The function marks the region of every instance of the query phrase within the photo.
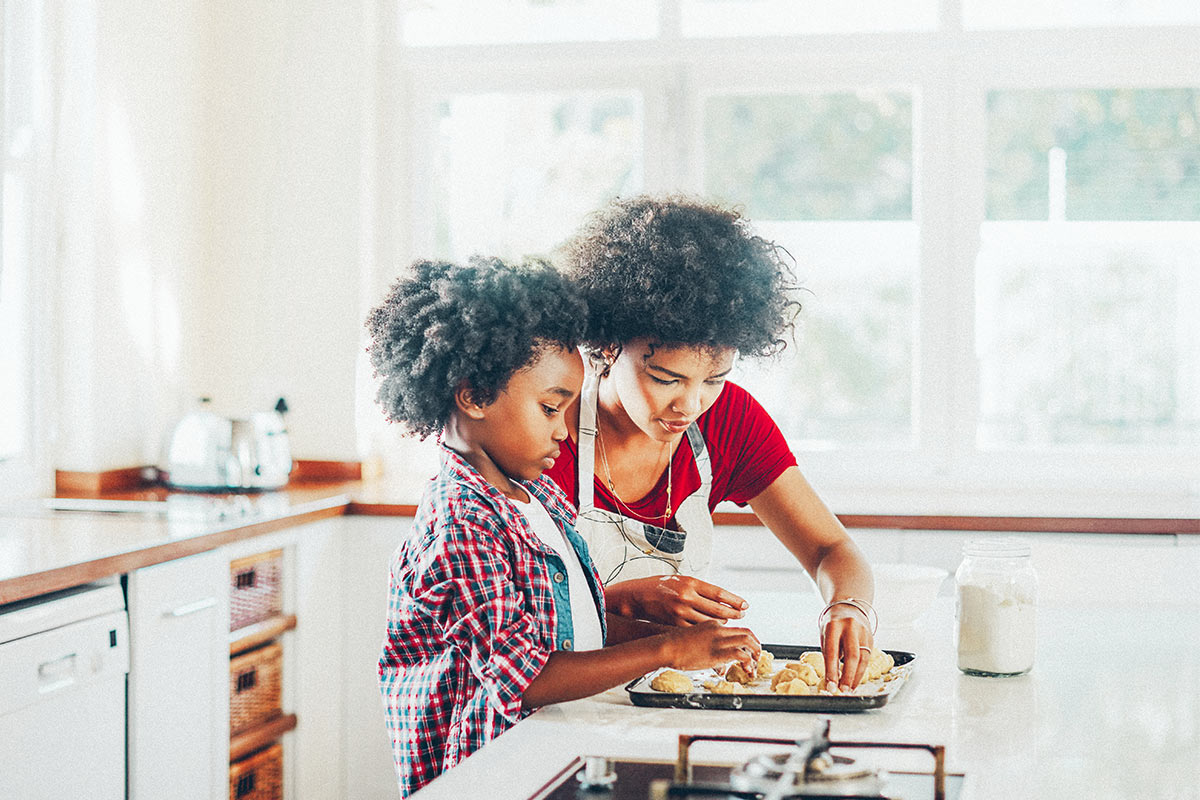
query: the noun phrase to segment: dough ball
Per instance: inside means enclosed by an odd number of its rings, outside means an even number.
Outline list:
[[[771,675],[774,671],[774,654],[768,651],[762,650],[758,659],[755,679],[764,679]]]
[[[740,662],[733,662],[727,669],[724,676],[726,681],[749,685],[754,679],[745,669]]]
[[[807,651],[800,658],[801,662],[808,665],[814,669],[820,678],[824,678],[825,668],[824,656],[821,651]]]
[[[868,681],[878,680],[894,666],[894,657],[876,648],[871,651],[866,672],[863,680]]]
[[[703,685],[706,690],[714,694],[737,694],[741,689],[741,685],[726,680],[707,681]]]
[[[673,670],[664,670],[652,679],[650,685],[651,689],[662,692],[671,693],[688,693],[694,690],[693,682],[687,675]]]
[[[811,687],[803,681],[798,678],[778,684],[774,689],[777,694],[791,695],[807,695],[812,693]]]
[[[810,686],[817,686],[821,681],[823,676],[816,671],[810,664],[803,663],[798,665],[799,669],[795,670],[797,679],[801,680]]]
[[[773,676],[771,680],[771,687],[773,690],[781,683],[796,679],[798,675],[794,670],[786,666]]]

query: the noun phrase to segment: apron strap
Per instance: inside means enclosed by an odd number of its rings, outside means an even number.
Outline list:
[[[578,510],[581,514],[594,508],[594,478],[595,442],[598,431],[597,422],[597,406],[600,372],[589,364],[585,357],[585,378],[580,396],[577,448],[577,472]]]

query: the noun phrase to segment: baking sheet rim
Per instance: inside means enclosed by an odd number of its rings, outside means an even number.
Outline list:
[[[647,688],[639,689],[634,687],[661,670],[655,670],[635,679],[624,687],[634,705],[645,707],[715,710],[816,712],[861,711],[882,707],[903,688],[908,679],[910,670],[890,683],[898,684],[886,691],[868,695],[785,695],[770,693],[718,694],[702,691],[687,693],[667,693]],[[777,659],[787,660],[798,658],[802,653],[821,650],[818,646],[774,644],[763,643],[763,649],[772,652]],[[909,666],[917,660],[912,652],[884,648],[883,652],[890,653],[898,666]]]

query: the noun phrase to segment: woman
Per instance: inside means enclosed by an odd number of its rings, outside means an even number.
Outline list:
[[[845,530],[805,480],[777,425],[750,395],[727,379],[736,356],[767,356],[779,351],[798,303],[788,297],[795,285],[777,246],[754,234],[737,213],[689,199],[642,197],[616,201],[596,215],[564,250],[565,269],[581,287],[589,306],[589,358],[581,397],[569,411],[569,437],[549,474],[575,502],[580,512],[577,525],[604,582],[610,612],[675,625],[740,618],[748,604],[736,595],[701,579],[709,566],[713,530],[712,511],[722,499],[747,504],[812,576],[828,604],[818,619],[828,677],[845,689],[857,686],[865,670],[873,639],[873,581],[869,567]]]

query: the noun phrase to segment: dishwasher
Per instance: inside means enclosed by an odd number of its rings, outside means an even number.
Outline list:
[[[118,800],[125,797],[126,730],[126,678],[129,666],[128,629],[123,590],[117,582],[86,585],[0,606],[0,755],[0,798]]]

